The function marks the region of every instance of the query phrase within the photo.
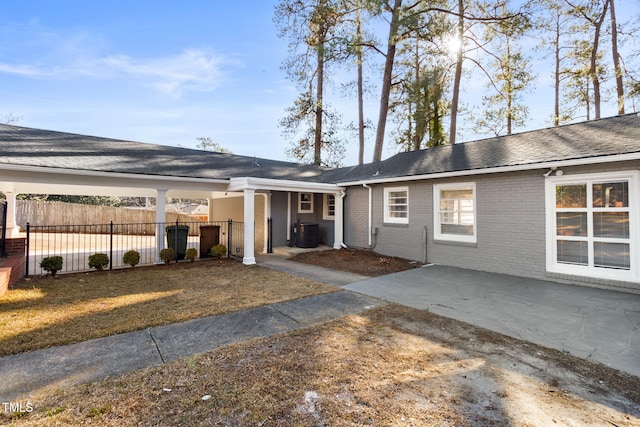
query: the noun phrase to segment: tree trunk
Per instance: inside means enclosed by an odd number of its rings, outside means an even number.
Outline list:
[[[554,79],[555,77],[554,86],[554,109],[553,126],[559,126],[560,120],[560,75],[560,16],[556,16],[555,41],[555,62]]]
[[[323,85],[324,63],[324,43],[321,41],[317,49],[317,66],[318,64],[317,75],[316,100],[314,147],[314,165],[321,165],[322,133],[323,111]]]
[[[358,125],[359,148],[358,165],[363,165],[364,161],[365,137],[364,132],[365,126],[364,122],[363,99],[363,54],[361,42],[362,42],[362,38],[360,14],[360,9],[357,8],[356,23],[357,39],[359,44],[356,49],[357,59],[357,79]]]
[[[617,25],[615,11],[614,0],[608,0],[610,9],[611,27],[612,51],[613,61],[615,74],[617,97],[618,115],[625,114],[624,90],[622,74],[622,69],[620,63],[620,57],[618,51],[617,29]]]
[[[589,73],[592,80],[594,95],[594,107],[595,119],[601,119],[601,101],[600,84],[597,66],[597,55],[599,47],[599,42],[602,25],[606,16],[608,5],[608,1],[605,1],[602,13],[593,23],[595,29],[594,36],[593,45],[590,58],[590,68]]]
[[[463,55],[464,18],[463,14],[464,10],[463,0],[458,0],[458,35],[460,43],[459,51],[457,53],[457,58],[454,77],[454,81],[451,105],[451,116],[449,138],[449,144],[452,145],[456,143],[457,117],[461,79],[462,75]]]
[[[423,101],[421,97],[422,86],[420,82],[421,76],[420,72],[419,49],[419,41],[416,36],[415,43],[415,54],[414,58],[415,76],[415,83],[416,93],[414,95],[416,102],[415,121],[415,131],[413,137],[413,145],[412,150],[416,151],[420,149],[422,139],[424,135],[423,127],[424,127],[423,121],[427,118],[425,117],[417,117],[421,112],[424,113],[423,108],[420,108]],[[412,120],[412,115],[410,115],[408,119]]]
[[[513,113],[512,108],[514,94],[513,93],[513,86],[512,84],[513,74],[511,70],[512,62],[510,45],[510,41],[507,39],[507,73],[506,73],[509,77],[506,83],[507,109],[506,107],[507,131],[507,135],[512,135],[512,125]]]
[[[380,161],[382,156],[382,151],[385,135],[386,123],[388,114],[390,93],[392,84],[392,75],[395,56],[400,14],[402,4],[402,0],[394,0],[394,2],[389,30],[388,43],[384,70],[380,101],[380,107],[373,157],[374,162]]]

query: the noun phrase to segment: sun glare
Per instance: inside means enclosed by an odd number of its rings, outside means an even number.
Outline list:
[[[447,41],[447,45],[449,52],[453,53],[457,53],[461,50],[462,46],[462,41],[456,36],[451,36]]]

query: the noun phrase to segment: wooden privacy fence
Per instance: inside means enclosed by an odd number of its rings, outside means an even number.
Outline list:
[[[119,224],[134,224],[145,225],[137,230],[137,234],[153,235],[155,232],[156,214],[154,210],[115,207],[48,201],[26,200],[16,200],[16,224],[25,231],[28,223],[32,226],[41,226],[53,224],[74,227],[74,224],[81,224],[78,229],[70,228],[66,232],[79,233],[92,233],[91,228],[87,228],[85,224],[107,224],[111,222]],[[166,212],[166,223],[185,222],[201,222],[205,225],[206,221],[200,221],[190,216],[173,212]],[[191,227],[190,235],[197,235],[196,227]]]

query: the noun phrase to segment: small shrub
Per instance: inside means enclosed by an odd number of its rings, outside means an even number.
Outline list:
[[[189,248],[186,250],[185,257],[188,259],[192,262],[194,262],[194,261],[197,256],[197,250],[194,248]]]
[[[51,256],[42,259],[40,263],[40,267],[51,274],[52,278],[56,275],[57,271],[61,271],[63,264],[63,258],[60,256]]]
[[[132,267],[140,263],[140,253],[134,250],[128,250],[123,256],[123,263]]]
[[[101,253],[97,253],[89,256],[88,263],[90,268],[94,268],[99,271],[102,271],[105,266],[106,268],[109,264],[109,258],[107,254]]]
[[[173,248],[165,248],[160,251],[160,259],[166,263],[164,264],[169,264],[171,261],[175,259],[175,252]]]
[[[218,244],[220,245],[213,246],[210,253],[213,257],[221,258],[220,257],[226,256],[227,252],[227,247],[222,244]]]

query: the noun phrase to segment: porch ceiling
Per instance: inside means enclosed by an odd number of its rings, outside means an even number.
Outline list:
[[[167,196],[172,197],[197,198],[210,198],[214,192],[225,191],[229,182],[225,180],[219,180],[162,176],[139,174],[109,173],[40,167],[31,167],[3,165],[0,168],[0,191],[21,194],[53,194],[76,195],[121,196],[156,197],[156,190],[167,190]]]

